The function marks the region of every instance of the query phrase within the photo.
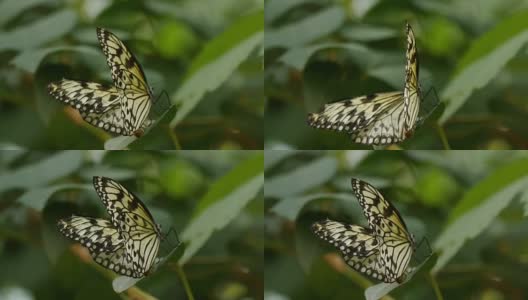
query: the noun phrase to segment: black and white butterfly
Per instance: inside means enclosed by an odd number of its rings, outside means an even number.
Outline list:
[[[411,136],[414,131],[418,118],[420,107],[421,92],[418,80],[419,66],[415,37],[411,27],[407,22],[406,26],[407,34],[407,41],[404,91],[378,93],[335,102],[327,104],[317,113],[309,113],[308,118],[308,123],[311,127],[348,133],[355,143],[374,145],[384,145],[398,143]]]
[[[353,178],[351,182],[354,193],[358,199],[368,223],[368,228],[330,220],[319,221],[312,225],[312,229],[317,236],[335,246],[341,253],[346,263],[355,270],[370,277],[388,283],[395,282],[402,283],[406,277],[406,272],[415,249],[415,240],[413,235],[409,232],[405,223],[396,208],[382,196],[378,190],[366,182]]]
[[[147,276],[158,262],[157,256],[161,241],[164,237],[160,228],[143,202],[131,192],[112,179],[104,177],[93,177],[93,184],[109,215],[111,220],[79,216],[72,216],[58,221],[59,231],[67,237],[79,242],[88,249],[95,262],[119,274],[135,278],[141,278]]]

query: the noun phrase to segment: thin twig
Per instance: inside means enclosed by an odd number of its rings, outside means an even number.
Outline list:
[[[444,130],[442,126],[435,122],[434,126],[436,127],[437,131],[438,132],[444,148],[446,150],[451,150],[450,146],[448,142],[447,137]]]
[[[186,276],[182,268],[179,264],[175,264],[175,268],[180,279],[183,285],[188,298],[188,300],[194,300],[194,297],[189,284]]]

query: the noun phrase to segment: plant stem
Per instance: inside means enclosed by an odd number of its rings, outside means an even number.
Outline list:
[[[429,273],[427,276],[429,280],[430,281],[436,296],[436,299],[441,300],[443,300],[443,297],[438,285],[438,284],[435,278]]]
[[[180,144],[177,136],[171,127],[169,125],[168,129],[168,133],[174,145],[176,150],[181,150],[181,146]]]
[[[451,150],[450,146],[448,142],[447,137],[444,130],[442,129],[444,128],[437,123],[435,123],[435,126],[438,132],[445,150]]]
[[[194,297],[187,279],[185,274],[181,266],[177,263],[176,264],[176,269],[178,276],[180,279],[184,287],[184,289],[187,295],[188,300],[194,300]]]

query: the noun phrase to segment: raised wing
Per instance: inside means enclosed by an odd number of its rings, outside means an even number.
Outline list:
[[[402,278],[409,263],[414,250],[414,237],[409,233],[405,223],[396,208],[381,195],[378,190],[366,182],[356,179],[352,179],[351,184],[366,217],[370,227],[380,239],[380,249],[379,264],[385,266],[385,276],[392,281],[398,281]]]
[[[398,226],[400,231],[407,232],[407,228],[399,213],[392,204],[385,199],[378,190],[368,183],[358,179],[352,178],[351,183],[352,188],[362,208],[371,229],[375,231],[379,235],[383,235],[384,231],[379,231],[380,227],[378,225],[382,223],[386,224],[380,220],[384,219],[390,222],[391,226],[388,227]]]
[[[94,176],[93,179],[93,184],[97,193],[103,202],[114,226],[121,228],[122,224],[123,216],[127,216],[129,213],[147,220],[152,225],[154,225],[153,217],[152,216],[142,201],[120,184],[112,179],[106,177]],[[153,227],[157,229],[156,225]]]
[[[125,122],[124,127],[126,135],[136,135],[149,125],[148,116],[152,104],[151,101],[153,97],[147,82],[146,77],[142,68],[133,54],[124,44],[120,39],[110,32],[102,28],[97,28],[97,35],[111,71],[113,81],[117,88],[123,90],[124,96],[121,101],[122,117]]]
[[[97,28],[97,34],[101,47],[109,65],[114,83],[119,89],[136,89],[148,93],[149,91],[149,87],[146,80],[146,77],[141,66],[133,54],[117,36],[103,28]]]
[[[406,67],[406,74],[404,92],[404,106],[403,111],[405,112],[404,119],[404,127],[407,132],[412,132],[416,123],[418,117],[421,98],[419,82],[419,60],[414,33],[410,25],[407,22],[406,26],[407,34]]]
[[[127,260],[133,262],[133,267],[136,273],[146,274],[149,271],[156,258],[159,247],[161,237],[161,233],[151,214],[141,200],[117,182],[109,178],[95,176],[93,180],[94,187],[102,200],[111,218],[113,224],[119,229],[125,240]]]

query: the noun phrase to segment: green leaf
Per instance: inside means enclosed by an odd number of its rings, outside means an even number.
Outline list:
[[[336,6],[326,8],[303,19],[295,23],[284,26],[278,29],[272,29],[266,30],[265,43],[265,48],[281,47],[288,48],[307,44],[327,35],[335,31],[341,27],[345,20],[345,14],[342,8],[337,6]]]
[[[314,45],[294,47],[290,49],[284,54],[278,60],[300,71],[304,70],[306,64],[312,55],[322,50],[335,48],[336,49],[345,49],[351,52],[351,56],[362,57],[364,63],[365,59],[369,57],[368,53],[372,53],[368,48],[360,44],[352,43],[326,43]]]
[[[528,40],[528,11],[524,11],[501,22],[492,30],[484,35],[474,42],[461,60],[457,68],[456,74],[449,83],[442,93],[441,100],[447,102],[445,111],[439,122],[443,124],[461,107],[474,91],[487,85],[499,72],[506,64],[510,60],[521,50]]]
[[[474,238],[487,228],[490,224],[507,205],[520,193],[526,190],[526,186],[528,183],[528,160],[525,159],[516,161],[496,171],[472,188],[454,209],[448,227],[444,229],[435,242],[433,247],[437,250],[441,251],[438,261],[433,270],[436,272],[442,268],[461,248],[466,240]]]
[[[521,203],[524,203],[524,216],[527,217],[528,215],[528,191],[525,191],[520,198]]]
[[[474,208],[482,204],[488,198],[507,187],[517,180],[521,179],[528,174],[528,159],[519,159],[510,162],[507,164],[495,170],[486,178],[480,182],[467,192],[463,198],[452,210],[448,219],[448,223],[452,223],[456,219],[469,212]]]
[[[9,32],[0,32],[0,50],[21,50],[35,48],[41,45],[54,40],[64,35],[72,30],[77,20],[77,16],[74,12],[67,10],[62,10],[38,20],[28,25],[20,26],[16,27],[16,29]]]
[[[4,26],[7,22],[14,18],[22,12],[38,5],[49,4],[49,0],[27,0],[23,1],[17,0],[5,0],[0,3],[0,26]]]
[[[253,156],[240,164],[226,175],[212,185],[208,192],[200,201],[196,207],[193,214],[195,216],[203,212],[207,208],[229,193],[237,188],[241,182],[244,182],[245,178],[252,178],[257,176],[263,172],[262,168],[264,160],[264,155],[261,153]]]
[[[23,194],[18,198],[18,202],[19,202],[40,212],[45,206],[48,200],[55,192],[66,189],[85,189],[90,190],[92,185],[80,184],[58,184],[53,186],[38,188],[32,188]]]
[[[214,90],[220,86],[252,52],[262,41],[264,33],[263,30],[263,11],[259,11],[242,18],[217,37],[208,43],[198,56],[193,62],[186,76],[186,80],[172,98],[173,102],[180,106],[178,111],[170,124],[172,128],[183,119],[198,103],[206,93]]]
[[[281,200],[281,201],[271,208],[271,211],[291,221],[295,221],[297,218],[299,213],[304,206],[309,202],[314,200],[323,198],[338,199],[345,201],[355,201],[356,198],[350,193],[348,194],[342,193],[340,194],[322,193],[305,196],[286,198]]]
[[[180,258],[179,263],[183,264],[198,251],[214,232],[223,228],[240,213],[250,200],[254,199],[257,194],[261,190],[264,183],[263,164],[263,154],[260,153],[242,163],[226,175],[218,180],[210,189],[208,193],[201,199],[197,207],[198,214],[194,216],[181,235],[182,239],[187,245],[184,255]]]
[[[270,24],[276,19],[294,7],[301,4],[310,3],[317,3],[317,0],[291,0],[287,1],[281,0],[269,0],[266,4],[265,20],[265,24]]]
[[[335,174],[337,170],[337,160],[333,157],[322,157],[300,167],[290,172],[273,177],[266,180],[265,187],[265,197],[271,197],[284,198],[299,194],[311,188],[316,187],[330,180]]]
[[[36,163],[27,165],[18,169],[5,174],[0,175],[0,192],[14,188],[28,188],[41,186],[72,173],[80,168],[82,161],[83,152],[77,151],[63,151],[38,161]]]
[[[400,31],[392,28],[364,24],[362,25],[355,25],[351,27],[344,28],[341,32],[343,36],[352,40],[360,41],[365,42],[376,41],[396,37],[400,35]]]
[[[64,47],[54,47],[35,49],[30,49],[24,50],[10,61],[11,64],[29,73],[34,74],[43,59],[48,55],[55,52],[62,51],[72,51],[83,52],[83,53],[99,55],[99,53],[94,47],[80,46],[73,47],[67,46]]]
[[[264,165],[264,169],[267,170],[271,168],[284,159],[297,153],[298,152],[293,150],[289,151],[275,151],[271,150],[273,151],[266,151],[265,156]]]

